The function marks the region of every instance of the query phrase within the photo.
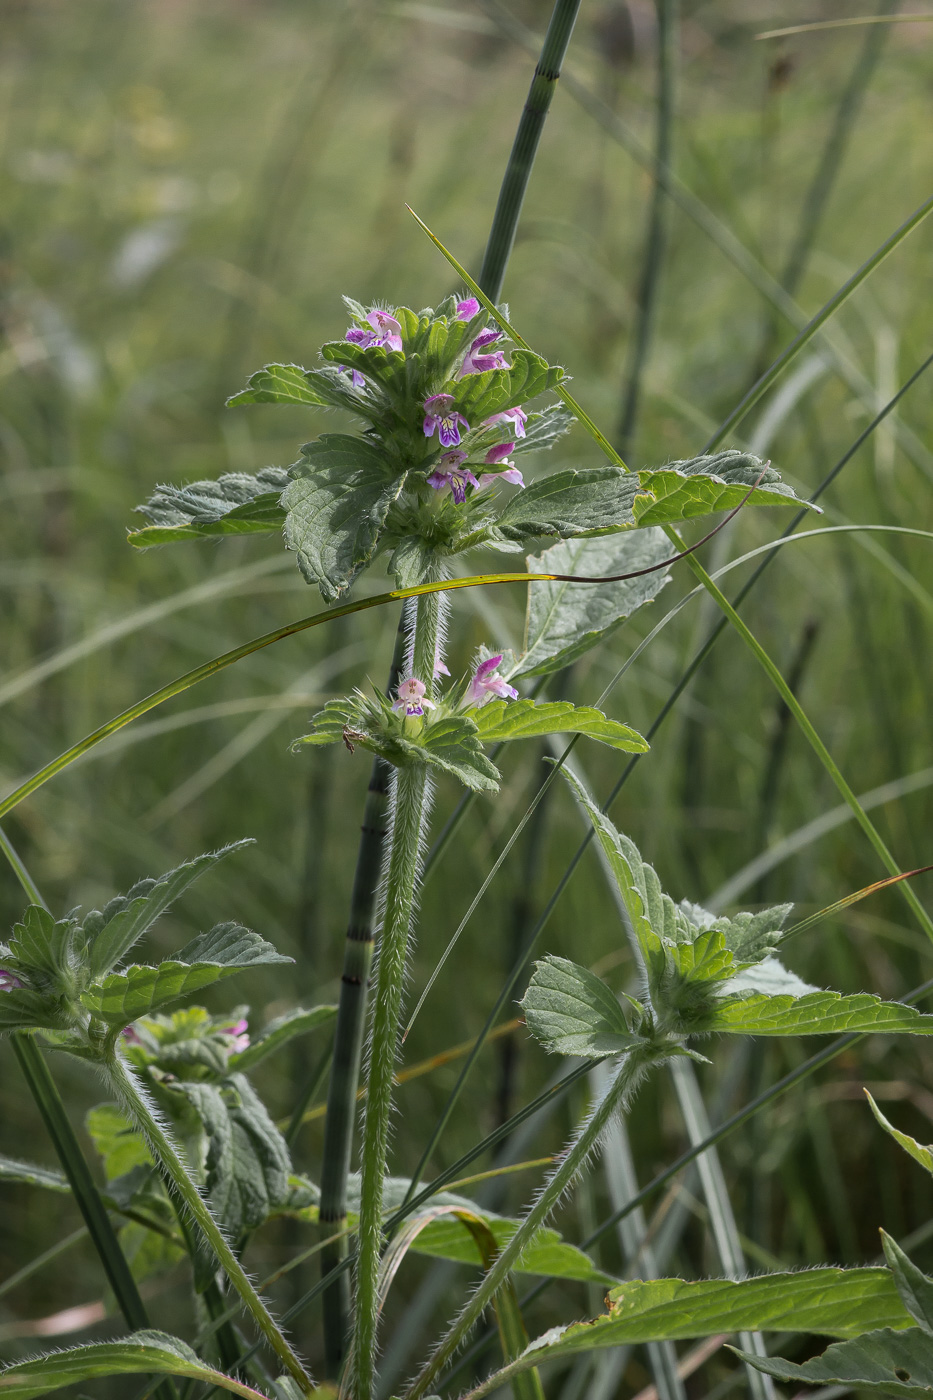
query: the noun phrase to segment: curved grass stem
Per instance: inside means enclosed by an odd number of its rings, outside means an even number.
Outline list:
[[[470,1300],[405,1394],[404,1400],[418,1400],[444,1368],[504,1282],[526,1246],[545,1223],[562,1197],[583,1169],[613,1115],[624,1108],[647,1069],[668,1057],[671,1047],[646,1045],[644,1049],[633,1051],[621,1062],[614,1078],[564,1152],[519,1227],[498,1255]]]

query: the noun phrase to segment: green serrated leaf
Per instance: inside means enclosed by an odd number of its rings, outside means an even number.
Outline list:
[[[329,402],[315,387],[313,373],[297,365],[269,364],[249,377],[246,388],[227,399],[227,406],[258,403],[276,403],[299,404],[309,406],[327,406]]]
[[[89,946],[89,973],[95,980],[112,969],[182,893],[202,874],[228,855],[252,844],[252,840],[241,840],[213,852],[205,853],[155,879],[141,882],[125,896],[119,896],[110,902],[103,912],[92,911],[84,921],[83,927]]]
[[[153,1374],[187,1377],[253,1400],[268,1400],[261,1392],[208,1366],[180,1339],[158,1331],[148,1330],[133,1333],[119,1341],[93,1344],[38,1356],[0,1369],[0,1393],[9,1400],[35,1400],[65,1386],[80,1384],[93,1379],[122,1375]]]
[[[476,726],[468,716],[450,715],[426,726],[417,745],[411,743],[410,757],[416,761],[419,756],[431,766],[458,778],[465,786],[475,791],[498,791],[500,773],[482,751],[481,739],[477,737]]]
[[[660,570],[639,578],[613,584],[575,584],[563,582],[536,582],[529,584],[524,652],[511,676],[545,674],[565,667],[614,631],[641,606],[655,597],[669,580],[669,570]],[[625,535],[558,543],[537,556],[529,556],[526,563],[529,573],[553,573],[589,576],[613,576],[652,566],[669,557],[672,548],[661,530],[647,530]]]
[[[637,731],[619,722],[606,718],[601,711],[591,707],[576,707],[569,702],[537,703],[532,700],[505,701],[493,700],[478,709],[465,712],[476,726],[481,742],[488,744],[561,733],[577,733],[627,752],[647,752],[649,745]]]
[[[282,497],[287,513],[285,532],[287,546],[297,553],[300,570],[308,581],[317,583],[325,600],[332,603],[346,590],[375,553],[388,509],[403,487],[405,475],[396,473],[382,449],[364,439],[340,434],[328,434],[302,448],[302,458],[292,469],[293,478]]]
[[[758,993],[740,997],[725,997],[714,1005],[701,1029],[722,1033],[756,1035],[840,1034],[848,1032],[873,1033],[933,1034],[933,1014],[924,1014],[909,1006],[895,1002],[886,1002],[870,994],[845,995],[830,991],[819,991],[800,996],[772,996]]]
[[[303,1035],[331,1023],[337,1016],[337,1006],[328,1004],[307,1009],[295,1008],[269,1023],[247,1049],[229,1056],[229,1066],[231,1070],[243,1072],[252,1069],[256,1064],[281,1048],[296,1036]]]
[[[71,1187],[62,1172],[36,1164],[22,1162],[5,1156],[0,1156],[0,1181],[23,1183],[66,1194],[70,1193]]]
[[[274,531],[281,528],[285,515],[279,499],[289,480],[288,469],[276,467],[266,467],[255,473],[226,473],[216,480],[204,480],[181,486],[159,485],[150,500],[135,509],[150,521],[150,525],[129,533],[128,539],[131,544],[144,548],[163,543],[210,537]]]
[[[63,980],[70,988],[74,974],[73,962],[78,925],[73,918],[56,921],[48,910],[38,905],[29,905],[21,921],[15,924],[9,946],[10,958],[4,959],[13,969],[34,975],[32,979],[38,990],[46,988],[51,992],[62,989]]]
[[[530,1367],[602,1349],[647,1342],[686,1339],[739,1331],[795,1331],[847,1337],[880,1325],[906,1329],[888,1335],[909,1338],[909,1320],[887,1270],[820,1268],[796,1273],[780,1273],[737,1281],[716,1279],[693,1282],[671,1279],[626,1282],[609,1291],[610,1311],[593,1321],[552,1329],[533,1341],[521,1356],[470,1392],[468,1400],[481,1400]],[[764,1369],[771,1364],[756,1357],[745,1358]]]
[[[263,964],[290,962],[257,934],[235,923],[224,923],[194,939],[172,959],[165,960],[157,966],[133,965],[118,973],[112,973],[87,989],[80,999],[91,1014],[116,1026],[124,1026],[169,1004],[180,997],[236,973],[244,968]]]
[[[761,1357],[733,1349],[745,1362],[779,1380],[812,1386],[839,1384],[858,1391],[876,1392],[909,1400],[913,1397],[930,1396],[933,1391],[933,1350],[928,1333],[918,1327],[900,1332],[885,1329],[869,1332],[857,1339],[831,1345],[821,1356],[799,1365],[774,1357]]]
[[[219,1084],[178,1081],[171,1088],[186,1098],[203,1126],[206,1140],[206,1187],[212,1204],[223,1225],[234,1238],[260,1225],[289,1200],[291,1163],[286,1143],[244,1074],[233,1074]]]
[[[597,1059],[615,1056],[632,1047],[638,1040],[630,1031],[618,1000],[601,979],[585,968],[564,958],[548,955],[544,960],[538,961],[521,1005],[528,1028],[548,1052]]]
[[[495,535],[519,542],[542,536],[568,538],[611,534],[635,526],[632,506],[638,487],[637,477],[617,467],[605,467],[557,472],[529,485],[510,499],[496,522]]]
[[[750,506],[800,504],[819,512],[819,508],[803,501],[790,487],[783,483],[779,474],[755,456],[732,449],[712,455],[673,463],[659,469],[646,469],[638,472],[639,491],[633,502],[634,518],[640,527],[670,523],[723,510],[735,509],[744,503]]]
[[[677,942],[667,950],[668,964],[683,978],[692,982],[718,982],[731,976],[734,970],[734,956],[727,947],[722,930],[713,928],[702,931],[692,942]]]
[[[918,1143],[915,1139],[893,1127],[878,1107],[871,1095],[866,1089],[866,1095],[873,1113],[880,1126],[912,1157],[929,1172],[933,1175],[933,1146],[924,1146]]]
[[[924,1274],[909,1258],[892,1237],[882,1230],[881,1235],[884,1252],[904,1306],[914,1319],[929,1335],[933,1337],[933,1280]]]

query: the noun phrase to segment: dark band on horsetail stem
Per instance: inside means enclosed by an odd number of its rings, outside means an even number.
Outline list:
[[[391,766],[379,757],[374,759],[363,817],[347,931],[324,1136],[319,1221],[325,1237],[339,1233],[347,1219],[347,1179],[349,1174],[370,974],[374,948],[374,924],[377,893],[388,825],[388,809]],[[344,1268],[322,1295],[327,1374],[337,1376],[345,1356],[350,1308],[350,1275]],[[399,684],[405,656],[406,629],[404,608],[397,633],[387,690],[391,694]],[[350,1239],[346,1235],[325,1247],[320,1255],[323,1279],[346,1257]]]

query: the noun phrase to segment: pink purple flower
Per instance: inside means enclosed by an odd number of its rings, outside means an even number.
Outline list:
[[[426,685],[414,676],[401,682],[397,689],[397,697],[392,708],[396,711],[404,711],[407,716],[422,716],[426,708],[435,708],[434,702],[426,698]]]
[[[518,691],[495,673],[503,661],[503,655],[499,654],[488,658],[479,664],[469,684],[466,699],[469,704],[480,707],[495,697],[505,699],[518,699]]]
[[[475,297],[471,297],[458,302],[457,308],[457,320],[466,321],[473,319],[479,313],[480,307],[479,301]]]
[[[514,447],[514,443],[502,443],[494,446],[488,450],[484,461],[489,465],[500,465],[503,469],[494,473],[482,473],[479,480],[480,489],[488,486],[499,480],[503,480],[523,488],[525,484],[521,473],[508,458],[508,454]]]
[[[487,354],[481,353],[485,348],[501,338],[501,332],[491,329],[483,330],[472,343],[465,357],[460,370],[460,377],[493,369],[508,369],[503,351],[497,350]]]
[[[454,447],[459,445],[461,438],[459,429],[461,425],[465,431],[469,431],[469,423],[453,406],[455,401],[451,394],[441,393],[429,397],[424,404],[425,413],[423,428],[426,437],[431,437],[437,428],[440,443],[445,447]]]
[[[135,1046],[141,1046],[143,1043],[135,1029],[132,1025],[128,1025],[122,1030],[121,1034],[126,1043]]]
[[[12,973],[6,969],[0,968],[0,991],[10,991],[24,987],[23,982]]]
[[[505,481],[524,489],[524,482],[521,472],[511,464],[507,464],[507,469],[496,473],[482,473],[479,478],[479,488],[483,489],[501,481]]]
[[[479,483],[471,470],[463,465],[466,460],[467,454],[461,450],[453,450],[443,454],[436,468],[426,478],[427,484],[436,490],[441,490],[449,487],[455,501],[461,504],[465,499],[467,483],[477,488]]]
[[[366,319],[372,329],[368,330],[361,327],[352,327],[347,330],[345,338],[349,342],[360,345],[363,349],[375,346],[384,346],[391,350],[402,351],[401,327],[399,322],[386,312],[374,307],[367,315]]]
[[[517,406],[493,415],[485,420],[482,426],[492,426],[502,423],[508,423],[516,438],[523,438],[526,434],[525,425],[527,421],[527,415],[521,407]]]
[[[230,1053],[242,1053],[250,1046],[250,1038],[247,1032],[249,1022],[245,1019],[240,1019],[233,1026],[223,1028],[221,1033],[231,1039],[231,1044],[229,1048]]]

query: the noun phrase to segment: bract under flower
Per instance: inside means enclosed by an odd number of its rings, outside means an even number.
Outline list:
[[[424,403],[425,415],[423,423],[425,437],[432,437],[436,428],[441,444],[446,447],[454,447],[459,445],[461,438],[459,429],[461,425],[466,432],[470,430],[469,422],[453,407],[455,400],[451,394],[441,393],[429,397]]]
[[[391,707],[396,711],[403,711],[408,716],[422,716],[426,708],[435,708],[434,702],[426,698],[426,685],[414,676],[401,682],[397,689],[397,698]]]
[[[363,349],[375,346],[384,346],[391,350],[402,351],[401,325],[397,320],[386,312],[374,307],[367,315],[366,319],[372,329],[368,331],[361,327],[352,327],[347,330],[345,338],[349,342],[360,345]]]
[[[518,699],[518,691],[495,673],[503,660],[503,655],[499,654],[487,658],[478,665],[469,684],[465,698],[466,703],[472,706],[481,707],[494,698]]]
[[[427,483],[435,490],[442,490],[449,487],[455,501],[459,504],[464,503],[467,483],[477,488],[479,484],[473,472],[462,464],[466,461],[467,454],[460,450],[453,450],[443,454],[436,468],[426,478]]]

